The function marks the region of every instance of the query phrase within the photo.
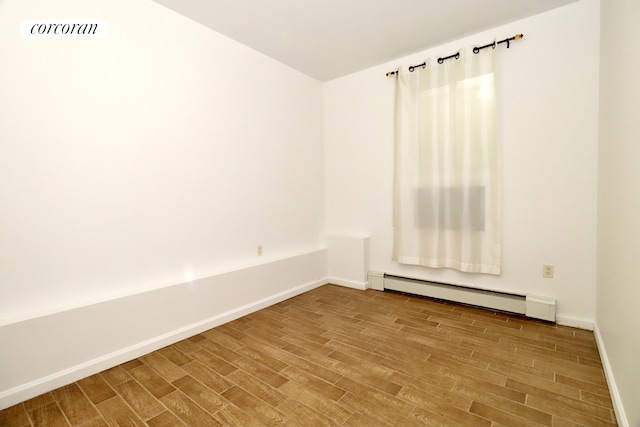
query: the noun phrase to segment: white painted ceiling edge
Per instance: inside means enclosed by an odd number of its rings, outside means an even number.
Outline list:
[[[451,41],[569,4],[578,0],[274,0],[154,0],[154,1],[320,81],[327,81]],[[249,64],[235,64],[240,68]],[[495,35],[509,37],[514,35]]]

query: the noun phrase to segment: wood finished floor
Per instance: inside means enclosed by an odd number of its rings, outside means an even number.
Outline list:
[[[326,285],[134,360],[17,405],[0,412],[0,426],[251,426],[276,425],[327,426],[412,426],[417,425],[498,427],[503,426],[616,426],[612,404],[592,332],[530,320],[522,317],[392,292],[364,291]]]

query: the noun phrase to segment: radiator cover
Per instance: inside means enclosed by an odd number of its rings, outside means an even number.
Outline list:
[[[530,317],[548,321],[555,322],[555,312],[556,300],[540,296],[519,294],[475,288],[466,286],[434,282],[377,272],[369,272],[368,276],[370,288],[381,290],[393,290],[450,301],[488,308],[503,311],[521,314]]]

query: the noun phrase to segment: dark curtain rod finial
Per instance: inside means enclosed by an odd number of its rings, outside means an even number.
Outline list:
[[[498,42],[498,44],[507,42],[505,43],[507,44],[507,48],[510,48],[510,41],[514,40],[518,40],[524,37],[524,35],[522,34],[517,34],[513,37],[509,38],[507,38]]]

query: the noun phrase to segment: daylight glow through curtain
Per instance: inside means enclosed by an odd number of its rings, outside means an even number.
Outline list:
[[[483,49],[477,55],[470,50],[460,52],[459,59],[450,58],[440,64],[435,60],[427,60],[426,68],[417,68],[412,72],[401,68],[396,77],[395,126],[394,227],[394,241],[393,260],[402,263],[438,268],[446,267],[466,272],[501,274],[501,152],[497,136],[496,85],[496,49]]]

